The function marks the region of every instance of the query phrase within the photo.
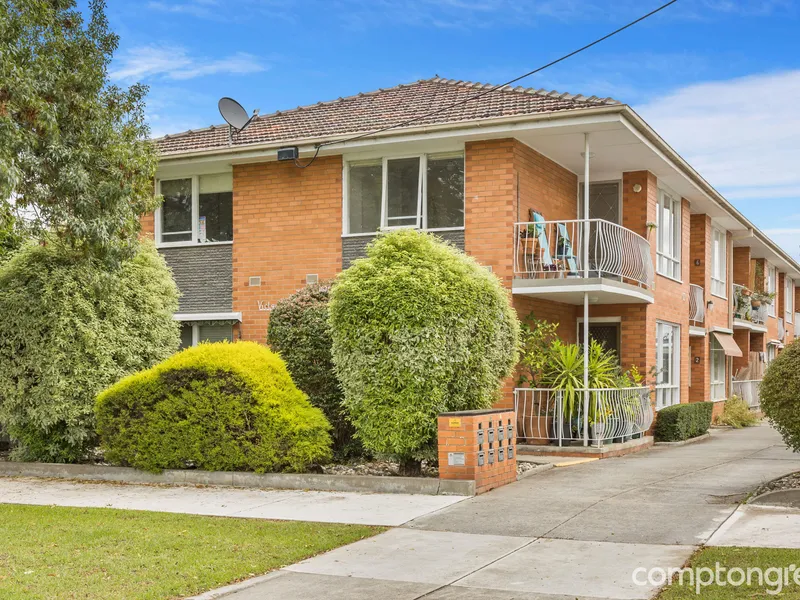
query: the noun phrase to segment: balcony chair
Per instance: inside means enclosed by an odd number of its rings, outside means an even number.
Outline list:
[[[556,258],[563,266],[564,262],[568,268],[568,275],[578,276],[578,269],[576,259],[566,225],[563,223],[558,223],[557,227],[558,231],[558,240],[556,248]]]
[[[525,262],[531,272],[531,277],[536,277],[536,273],[542,273],[556,271],[557,267],[556,263],[553,259],[550,250],[550,244],[547,235],[545,220],[541,214],[531,209],[530,212],[530,218],[533,222],[532,231],[528,228],[528,236],[533,232],[534,244],[530,251],[526,251]]]

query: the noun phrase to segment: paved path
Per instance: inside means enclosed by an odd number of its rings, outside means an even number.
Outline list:
[[[764,426],[744,430],[719,432],[707,441],[682,447],[656,448],[636,455],[555,469],[413,520],[405,526],[291,566],[266,577],[263,582],[226,596],[233,600],[257,600],[286,597],[300,600],[316,598],[357,600],[378,597],[382,600],[446,599],[563,600],[575,598],[644,599],[653,597],[658,589],[633,585],[634,568],[681,567],[697,546],[712,541],[719,544],[749,542],[764,524],[782,526],[785,539],[800,539],[800,515],[770,511],[747,509],[731,523],[726,521],[737,511],[738,503],[758,484],[800,469],[800,456],[788,451],[772,428]],[[777,536],[776,546],[785,543]]]
[[[157,486],[84,483],[26,478],[0,478],[0,503],[8,503],[89,507],[99,507],[235,517],[395,526],[401,525],[413,519],[461,501],[465,497],[394,494],[373,494],[334,492],[266,490],[215,488]]]

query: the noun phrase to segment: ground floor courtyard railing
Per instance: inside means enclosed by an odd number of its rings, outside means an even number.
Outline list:
[[[577,390],[571,394],[565,391],[542,388],[515,388],[515,405],[519,442],[525,444],[540,445],[549,444],[564,446],[577,443],[599,447],[612,443],[625,441],[643,436],[652,425],[653,415],[649,387]]]
[[[746,401],[751,410],[756,411],[760,409],[760,388],[761,380],[733,380],[731,383],[731,394],[740,397]]]

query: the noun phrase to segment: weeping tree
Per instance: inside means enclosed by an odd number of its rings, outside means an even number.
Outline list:
[[[116,263],[135,254],[140,216],[156,208],[152,182],[158,159],[144,117],[145,86],[136,84],[126,90],[109,83],[108,68],[119,39],[109,29],[102,0],[91,0],[87,24],[73,0],[5,0],[0,6],[0,203],[5,203],[0,213],[22,215],[33,236],[54,235],[81,253]]]

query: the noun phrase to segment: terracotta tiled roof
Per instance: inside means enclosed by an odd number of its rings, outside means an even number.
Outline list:
[[[362,133],[401,123],[472,96],[492,85],[451,80],[436,77],[389,88],[257,117],[243,132],[234,133],[232,145],[236,147],[273,142],[287,142]],[[465,103],[422,118],[408,126],[454,123],[509,116],[590,108],[620,103],[610,98],[589,97],[522,87],[506,87]],[[155,140],[162,154],[180,153],[225,147],[229,145],[228,125],[219,125],[166,136]]]

